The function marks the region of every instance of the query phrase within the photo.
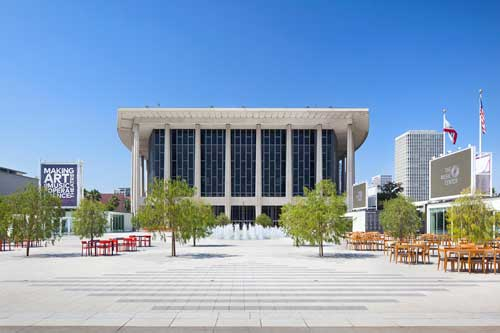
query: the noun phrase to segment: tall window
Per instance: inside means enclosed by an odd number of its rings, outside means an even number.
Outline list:
[[[152,184],[154,178],[164,178],[164,150],[165,136],[164,138],[165,131],[162,129],[154,129],[151,134],[149,140],[149,157],[148,180],[148,184]]]
[[[214,217],[218,217],[221,214],[225,213],[225,206],[212,206],[212,210]]]
[[[256,131],[249,129],[235,129],[231,131],[231,188],[232,196],[243,197],[255,196],[255,158]]]
[[[201,131],[201,196],[216,197],[223,197],[225,194],[225,131],[224,129],[219,130],[203,129]]]
[[[194,161],[195,139],[195,133],[194,129],[173,129],[171,132],[171,179],[180,178],[186,181],[190,186],[194,186]]]
[[[278,130],[266,129],[262,131],[262,195],[268,197],[284,197],[286,194],[286,130]]]
[[[231,221],[234,223],[240,223],[240,225],[252,223],[255,221],[255,206],[231,206]]]
[[[281,210],[282,206],[262,206],[262,212],[271,218],[274,224],[274,225],[278,225],[280,214],[281,216]]]
[[[304,195],[303,187],[313,188],[315,184],[316,141],[316,130],[312,129],[298,129],[293,131],[293,195]]]
[[[336,180],[335,173],[336,175],[336,139],[334,131],[331,129],[322,129],[322,173],[323,179],[329,179],[335,182]]]

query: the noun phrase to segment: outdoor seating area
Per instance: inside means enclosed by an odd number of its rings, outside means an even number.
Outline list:
[[[389,256],[389,262],[412,264],[431,264],[430,257],[437,257],[437,269],[447,271],[488,273],[491,272],[496,274],[500,269],[500,238],[495,239],[484,245],[471,243],[464,239],[453,241],[449,235],[443,234],[423,234],[411,239],[398,240],[388,235],[376,232],[351,232],[346,237],[346,242],[349,249],[360,251],[384,251],[384,255]]]
[[[498,239],[493,242],[485,246],[471,243],[466,243],[440,247],[438,253],[438,270],[442,268],[446,272],[450,268],[451,271],[463,271],[471,273],[476,272],[487,273],[492,272],[496,274],[500,269],[500,239]]]
[[[120,237],[110,238],[106,240],[88,240],[81,241],[81,256],[111,256],[116,255],[121,252],[135,252],[140,247],[151,247],[151,235],[130,235],[127,237]]]
[[[347,243],[347,247],[354,250],[369,251],[384,251],[384,245],[386,241],[386,235],[382,234],[378,232],[352,232],[347,235],[346,239]]]

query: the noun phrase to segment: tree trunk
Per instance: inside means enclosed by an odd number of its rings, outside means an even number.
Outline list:
[[[323,257],[323,241],[321,237],[319,244],[319,256],[322,257]]]
[[[172,232],[171,233],[172,235],[171,240],[172,238],[171,251],[171,256],[176,256],[175,241],[175,232],[172,228]]]
[[[196,247],[196,238],[197,237],[193,236],[193,246]]]
[[[26,256],[29,256],[30,245],[30,241],[28,238],[27,243],[26,252]]]

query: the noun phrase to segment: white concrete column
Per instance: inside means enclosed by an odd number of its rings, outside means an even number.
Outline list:
[[[230,124],[226,124],[226,130],[225,163],[225,214],[231,218],[230,214],[231,212],[231,129]]]
[[[293,193],[293,153],[292,148],[293,150],[292,143],[292,125],[288,123],[286,131],[286,195],[287,199],[291,200]]]
[[[169,124],[165,124],[164,133],[164,179],[170,179],[171,174],[170,169],[170,155],[171,151],[170,146],[170,126]]]
[[[194,185],[196,189],[195,196],[200,198],[201,194],[201,134],[200,125],[196,123],[195,128],[195,152],[194,161],[195,165],[194,172]]]
[[[144,156],[141,155],[140,158],[140,176],[141,174],[140,183],[140,192],[142,197],[146,196],[145,195],[145,177],[144,160]]]
[[[257,123],[256,130],[256,151],[255,182],[256,180],[255,188],[256,204],[255,208],[256,218],[260,215],[262,211],[262,134],[261,125]]]
[[[322,153],[322,126],[320,123],[318,126],[317,124],[316,137],[316,183],[318,183],[323,179],[322,170],[323,166]]]
[[[134,124],[133,127],[133,186],[133,212],[136,213],[138,209],[138,206],[140,194],[140,143],[139,128],[139,124]]]
[[[352,130],[352,123],[347,125],[347,161],[346,165],[347,181],[346,183],[347,201],[348,210],[351,211],[353,202],[352,193],[352,187],[354,183],[354,146]]]

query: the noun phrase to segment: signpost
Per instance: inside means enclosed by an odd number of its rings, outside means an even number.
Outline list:
[[[62,208],[77,208],[83,195],[82,190],[83,190],[82,181],[82,162],[74,163],[50,163],[42,162],[40,166],[40,185],[46,188],[47,190],[61,199],[61,204]]]
[[[468,195],[474,193],[476,188],[474,148],[470,147],[429,161],[429,200],[442,199],[452,199],[460,196],[465,189],[469,189]]]
[[[353,209],[367,209],[368,207],[367,185],[366,181],[363,183],[353,185]]]

